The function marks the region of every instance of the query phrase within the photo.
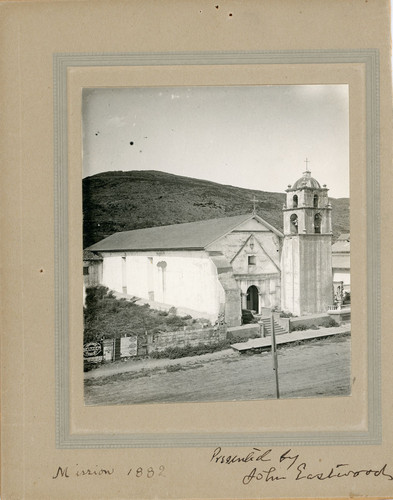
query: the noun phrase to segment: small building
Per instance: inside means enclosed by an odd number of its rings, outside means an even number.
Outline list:
[[[102,256],[97,253],[92,252],[88,250],[83,250],[83,278],[85,287],[95,286],[102,283],[102,263],[103,259]]]
[[[102,284],[102,267],[103,258],[97,253],[92,252],[88,250],[84,250],[83,253],[83,303],[85,302],[86,294],[86,287],[96,286]]]
[[[345,233],[340,235],[336,242],[332,246],[332,259],[333,279],[334,293],[337,294],[337,290],[339,286],[343,286],[343,293],[350,293],[350,233]]]

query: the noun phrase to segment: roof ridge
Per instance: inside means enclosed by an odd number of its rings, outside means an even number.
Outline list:
[[[201,224],[216,221],[221,221],[238,218],[247,218],[253,215],[251,212],[248,214],[243,214],[235,215],[224,217],[220,217],[209,219],[202,219],[194,221],[176,223],[172,224],[168,224],[157,226],[149,226],[142,228],[133,229],[124,231],[119,231],[112,234],[130,233],[130,232],[146,230],[152,230],[160,228],[176,227],[194,224]]]
[[[139,250],[200,249],[204,249],[213,242],[224,236],[243,223],[255,217],[261,222],[272,228],[266,221],[252,213],[249,213],[219,218],[200,220],[192,222],[182,223],[163,226],[156,226],[125,231],[115,233],[88,247],[87,250],[98,251],[110,251]],[[274,227],[273,231],[278,231]]]

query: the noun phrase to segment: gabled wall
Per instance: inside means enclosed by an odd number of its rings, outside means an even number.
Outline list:
[[[258,274],[263,273],[268,274],[280,272],[280,264],[281,244],[280,237],[265,226],[256,219],[252,219],[239,226],[229,233],[207,247],[208,251],[221,251],[232,265],[234,274],[248,274],[246,273]],[[256,255],[256,264],[252,266],[248,266],[248,256]]]
[[[208,250],[213,251],[221,251],[232,267],[232,274],[236,282],[237,294],[242,300],[241,308],[247,309],[247,291],[251,285],[257,286],[259,308],[280,306],[281,286],[280,268],[281,264],[281,238],[273,230],[262,223],[259,218],[255,217],[238,226],[231,232],[209,245]]]

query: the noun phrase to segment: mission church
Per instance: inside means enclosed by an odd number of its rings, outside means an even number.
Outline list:
[[[299,316],[325,312],[333,302],[332,257],[332,209],[328,199],[328,189],[311,176],[311,172],[307,169],[300,179],[286,189],[286,201],[283,208],[283,233],[256,214],[255,210],[250,214],[121,232],[116,233],[89,247],[90,263],[96,271],[97,282],[119,293],[141,298],[148,302],[174,307],[193,316],[207,318],[214,322],[221,316],[229,327],[241,325],[242,309],[251,309],[258,313],[264,308],[276,308]]]

